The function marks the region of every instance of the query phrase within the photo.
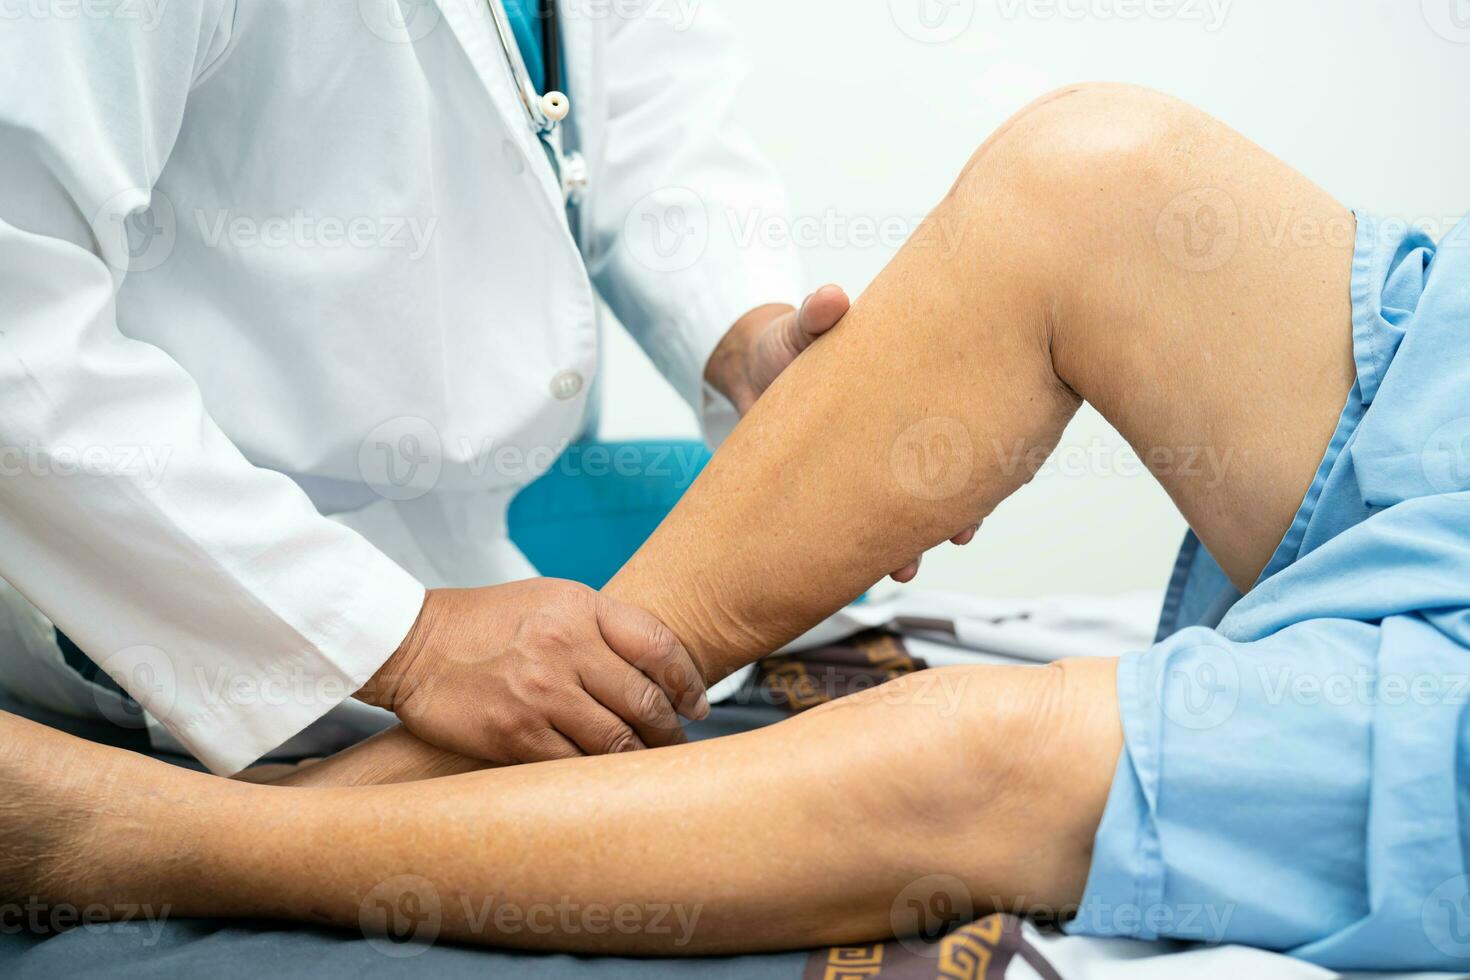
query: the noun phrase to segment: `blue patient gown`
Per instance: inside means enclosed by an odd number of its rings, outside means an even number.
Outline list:
[[[1069,930],[1077,934],[1242,943],[1277,949],[1335,969],[1470,969],[1470,519],[1470,223],[1462,224],[1437,246],[1420,232],[1360,214],[1351,286],[1357,382],[1321,466],[1289,531],[1255,587],[1242,599],[1195,537],[1187,539],[1169,592],[1156,646],[1121,659],[1117,674],[1126,743],[1099,831],[1085,897]]]

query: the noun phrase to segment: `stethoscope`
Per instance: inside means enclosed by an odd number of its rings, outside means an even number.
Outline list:
[[[487,0],[501,46],[529,124],[543,146],[561,184],[563,196],[570,207],[578,204],[588,182],[588,168],[582,154],[575,150],[567,151],[563,124],[570,112],[570,102],[563,90],[563,75],[559,18],[556,0],[538,0],[538,15],[544,26],[542,43],[547,85],[546,93],[538,93],[500,0]]]

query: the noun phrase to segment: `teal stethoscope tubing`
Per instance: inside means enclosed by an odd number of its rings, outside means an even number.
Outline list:
[[[544,94],[537,91],[501,0],[486,0],[490,10],[494,27],[520,100],[532,130],[544,138],[551,135],[565,116],[567,107],[566,98],[561,89],[563,68],[560,55],[559,18],[554,0],[538,0],[538,18],[542,20],[542,56],[546,72],[547,90]],[[556,103],[560,100],[560,112]]]
[[[544,26],[542,41],[543,63],[545,67],[546,86],[549,91],[565,91],[562,76],[561,49],[559,14],[555,0],[538,0],[538,13]]]
[[[579,152],[565,150],[563,126],[559,125],[570,111],[570,102],[560,86],[564,84],[559,15],[555,0],[538,0],[537,16],[542,22],[542,54],[547,86],[546,93],[539,93],[532,79],[501,0],[487,0],[496,32],[529,124],[543,144],[552,167],[562,185],[563,194],[570,208],[577,204],[588,181],[587,165]]]

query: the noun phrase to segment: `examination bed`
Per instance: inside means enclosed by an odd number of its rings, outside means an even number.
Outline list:
[[[645,960],[517,953],[444,943],[400,942],[353,933],[281,923],[197,921],[155,917],[155,921],[87,925],[49,936],[32,934],[14,920],[0,921],[0,977],[22,980],[99,977],[156,978],[177,977],[370,980],[401,977],[472,978],[507,976],[522,980],[667,980],[692,975],[728,980],[912,980],[919,978],[975,978],[981,980],[1181,980],[1195,976],[1207,980],[1313,980],[1337,975],[1285,957],[1239,947],[1191,948],[1176,944],[1078,938],[998,914],[958,928],[935,942],[906,941],[775,954],[705,959]],[[914,650],[943,654],[936,642],[871,630],[766,664],[734,701],[716,705],[709,720],[690,727],[693,738],[717,737],[768,724],[827,699],[924,666]],[[64,717],[13,702],[0,690],[0,707],[84,737],[149,752],[144,733]],[[1017,630],[1036,630],[1036,609],[1017,614]]]

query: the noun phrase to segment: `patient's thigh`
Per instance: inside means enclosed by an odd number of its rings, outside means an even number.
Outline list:
[[[1038,127],[1053,154],[1110,157],[1066,186],[1069,247],[1059,259],[1051,352],[1059,377],[1112,421],[1161,481],[1208,548],[1240,587],[1249,588],[1284,535],[1316,471],[1354,381],[1350,290],[1355,218],[1320,188],[1219,121],[1174,99],[1131,87],[1090,88],[1029,113],[1016,126]]]

